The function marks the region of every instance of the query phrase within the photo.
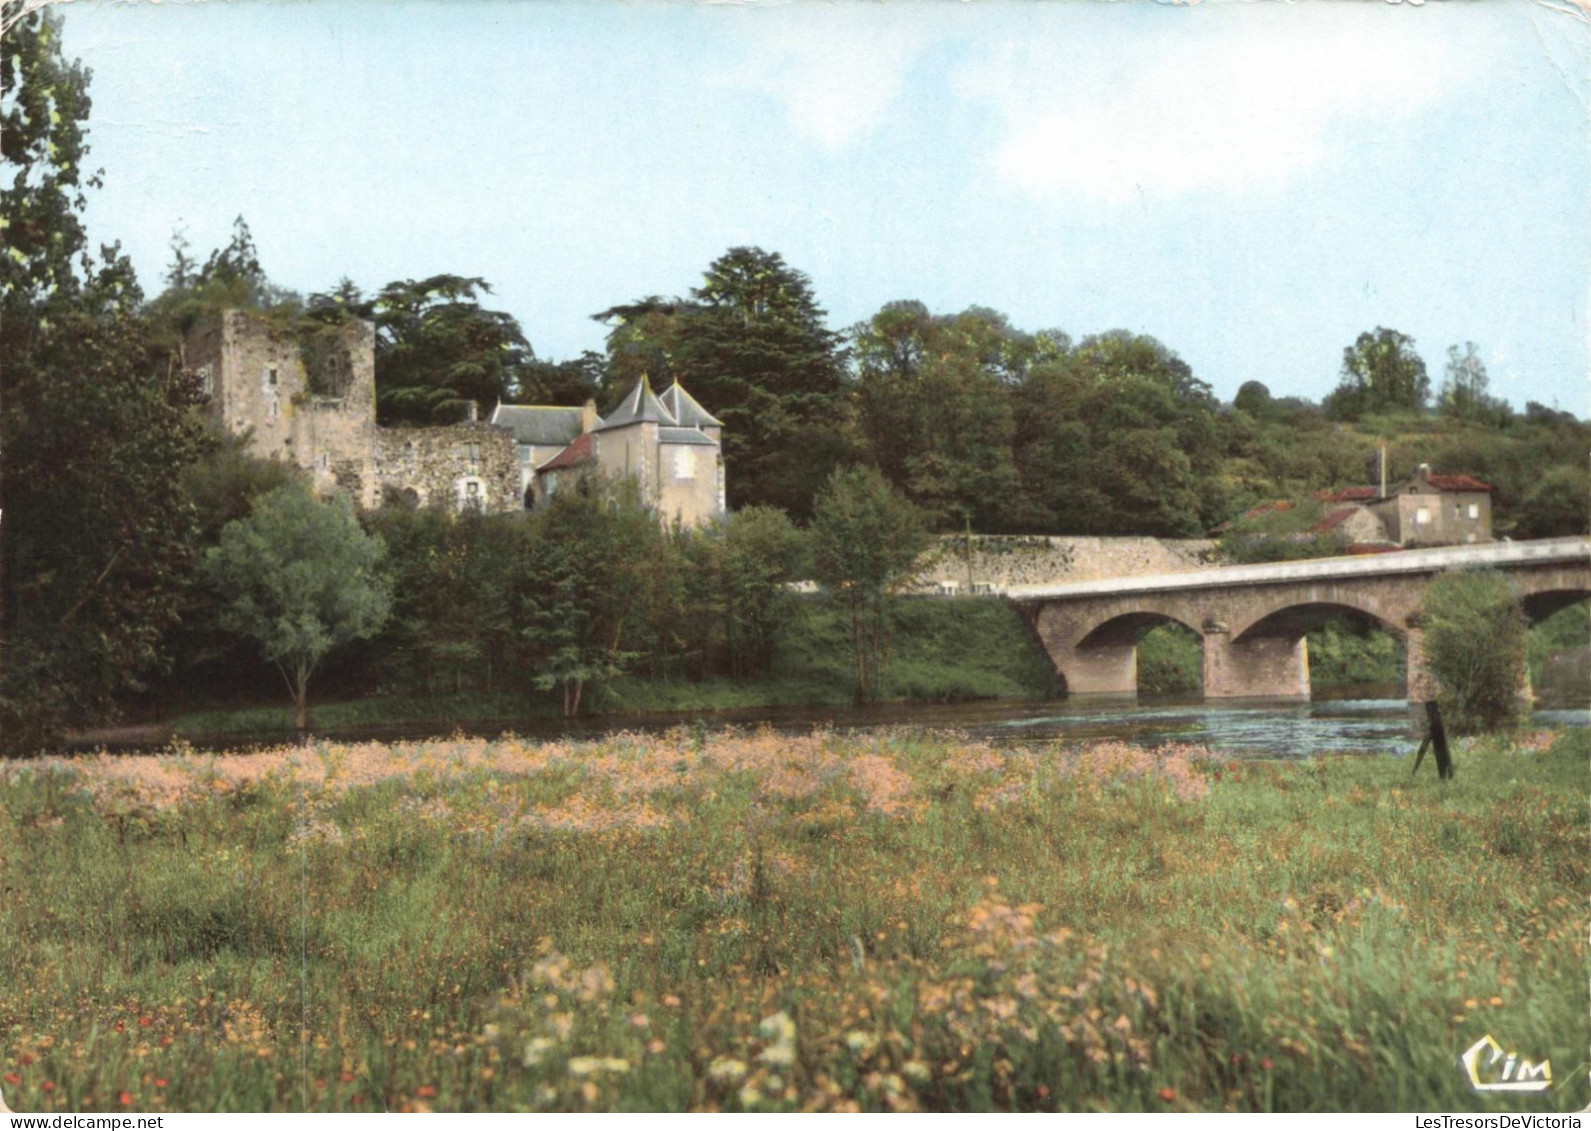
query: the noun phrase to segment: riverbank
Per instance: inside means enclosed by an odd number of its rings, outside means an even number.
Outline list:
[[[1013,609],[998,598],[922,599],[900,600],[895,607],[895,633],[883,701],[930,703],[1048,698],[1055,690],[1053,671],[1041,648]],[[590,688],[586,700],[586,717],[606,718],[780,707],[844,706],[853,703],[854,679],[846,624],[837,610],[818,602],[803,602],[779,636],[771,669],[766,675],[740,680],[650,680],[633,676]],[[311,703],[312,724],[320,732],[424,723],[445,734],[454,726],[476,727],[562,717],[558,696],[525,687],[493,692],[472,691],[436,696],[395,693],[335,702]],[[291,710],[285,701],[279,705],[222,708],[188,712],[161,724],[171,736],[193,740],[292,734]]]
[[[10,1026],[0,1041],[7,1100],[20,1111],[725,1109],[1576,1110],[1586,1105],[1583,887],[1591,851],[1583,815],[1587,733],[1461,743],[1456,781],[1409,775],[1407,760],[1367,758],[1233,765],[1186,747],[1150,753],[1117,743],[1001,749],[953,737],[677,733],[588,744],[461,741],[284,749],[252,756],[53,760],[0,770],[0,851],[14,895],[0,909]],[[1492,1099],[1471,1089],[1456,1058],[1487,1033],[1524,1057],[1553,1062],[1550,1092]]]

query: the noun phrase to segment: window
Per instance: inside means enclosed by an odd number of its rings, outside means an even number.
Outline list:
[[[280,414],[280,403],[279,398],[273,395],[270,399],[269,406],[269,418],[274,420],[278,418]]]
[[[528,465],[532,462],[532,446],[528,444],[520,444],[518,448],[520,463]]]
[[[484,494],[478,481],[468,480],[463,485],[463,492],[460,504],[461,510],[467,512],[480,512],[484,505]]]
[[[266,368],[265,375],[266,379],[265,384],[268,389],[275,389],[278,384],[278,370],[276,366],[270,366]]]
[[[214,379],[212,370],[209,365],[203,365],[197,371],[201,396],[212,396],[214,389]]]
[[[1468,518],[1472,520],[1477,520],[1480,516],[1478,503],[1470,503],[1467,509]]]
[[[1415,512],[1414,520],[1416,525],[1424,525],[1430,523],[1430,510],[1426,507],[1418,507]]]
[[[687,480],[695,478],[695,452],[689,447],[682,446],[675,449],[674,474],[676,479]]]

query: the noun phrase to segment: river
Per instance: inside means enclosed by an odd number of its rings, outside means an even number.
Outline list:
[[[1327,754],[1402,754],[1414,751],[1422,734],[1414,728],[1408,704],[1389,687],[1360,688],[1356,696],[1298,701],[1105,700],[991,701],[951,704],[890,704],[867,707],[765,708],[717,712],[594,718],[569,721],[543,719],[493,720],[467,725],[419,723],[351,728],[323,736],[338,741],[419,739],[456,731],[493,738],[507,731],[532,739],[595,738],[620,731],[655,732],[681,726],[713,728],[767,726],[800,734],[824,727],[838,731],[869,731],[898,727],[957,731],[998,743],[1012,745],[1117,740],[1152,746],[1175,742],[1204,745],[1228,757],[1288,759]],[[1558,705],[1537,708],[1531,721],[1538,727],[1591,726],[1591,709]],[[278,735],[253,739],[230,736],[209,741],[196,737],[194,745],[232,748],[283,741]],[[145,743],[127,743],[122,749],[151,748]]]

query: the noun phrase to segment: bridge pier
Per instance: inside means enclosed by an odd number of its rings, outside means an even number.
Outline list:
[[[1052,648],[1051,653],[1057,669],[1063,677],[1068,695],[1111,696],[1134,697],[1137,692],[1137,651],[1135,643],[1121,644],[1098,644],[1081,647]]]
[[[1204,694],[1206,698],[1310,698],[1307,641],[1301,636],[1295,639],[1279,636],[1260,636],[1234,640],[1224,624],[1206,623],[1204,632],[1203,667]]]

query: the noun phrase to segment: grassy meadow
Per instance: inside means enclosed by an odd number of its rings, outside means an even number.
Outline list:
[[[1391,757],[1231,764],[1191,747],[995,747],[951,735],[679,731],[582,744],[460,739],[209,754],[178,746],[162,757],[46,759],[0,767],[0,1066],[6,1100],[19,1111],[748,1109],[1573,1110],[1587,1104],[1586,793],[1588,734],[1541,732],[1464,743],[1453,783]],[[1551,1058],[1554,1088],[1542,1096],[1488,1098],[1470,1091],[1455,1058],[1485,1033],[1530,1059]]]

